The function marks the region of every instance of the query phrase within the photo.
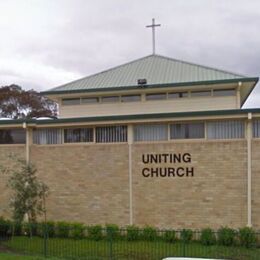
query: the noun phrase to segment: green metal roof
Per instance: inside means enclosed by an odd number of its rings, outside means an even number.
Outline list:
[[[47,119],[42,120],[30,119],[6,120],[0,120],[0,125],[17,125],[25,123],[29,124],[40,125],[47,125],[51,124],[55,125],[57,124],[72,123],[97,122],[116,121],[118,122],[126,120],[134,121],[138,120],[153,119],[166,119],[175,118],[190,117],[213,116],[239,115],[244,115],[248,113],[255,113],[260,114],[260,108],[251,108],[249,109],[243,109],[221,110],[200,111],[184,112],[165,113],[149,114],[129,115],[107,116],[88,117],[72,118]]]
[[[71,92],[96,91],[112,89],[126,88],[138,86],[137,81],[139,79],[147,79],[147,86],[157,85],[178,84],[183,85],[184,83],[209,82],[234,80],[246,78],[245,76],[238,74],[204,66],[182,61],[158,55],[150,55],[116,67],[66,84],[42,93],[49,94]]]

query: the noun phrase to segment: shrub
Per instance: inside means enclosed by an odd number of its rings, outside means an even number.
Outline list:
[[[71,236],[72,238],[77,239],[81,239],[85,237],[85,228],[84,224],[80,223],[73,223],[72,225]]]
[[[183,229],[180,234],[180,236],[183,241],[188,242],[192,240],[193,234],[192,230],[188,229]]]
[[[48,237],[54,237],[55,235],[55,223],[51,221],[47,221],[49,222],[42,222],[38,224],[37,233],[39,236],[44,237],[46,235]]]
[[[25,223],[22,225],[23,229],[23,233],[28,236],[37,236],[38,234],[38,224],[36,223]]]
[[[9,234],[10,236],[10,222],[6,220],[2,217],[0,217],[0,238],[6,238]]]
[[[66,222],[60,221],[61,222],[57,222],[56,227],[56,233],[57,237],[63,238],[67,238],[69,237],[70,229],[70,224]]]
[[[88,238],[92,239],[97,241],[102,239],[103,235],[102,237],[102,226],[100,225],[94,225],[96,226],[91,226],[87,227],[88,233]]]
[[[54,237],[55,235],[55,222],[51,221],[47,221],[46,224],[46,229],[48,237]]]
[[[164,232],[163,235],[163,240],[167,242],[171,242],[171,243],[177,240],[176,236],[176,232],[173,230],[168,230]]]
[[[148,226],[146,226],[143,230],[142,235],[143,239],[147,241],[154,241],[158,238],[157,231],[155,228]]]
[[[239,237],[240,245],[248,248],[254,246],[257,240],[256,236],[253,229],[248,227],[244,227],[244,228],[239,229]]]
[[[41,237],[44,237],[45,231],[45,223],[41,222],[42,223],[38,223],[37,228],[37,235]]]
[[[127,240],[130,241],[135,241],[139,239],[140,237],[140,229],[138,227],[133,225],[128,225],[126,231],[127,231],[126,236]]]
[[[115,224],[107,224],[106,227],[106,234],[108,238],[113,239],[118,239],[120,236],[120,232],[119,227]]]
[[[206,229],[202,229],[201,233],[200,240],[203,245],[214,245],[216,242],[216,237],[213,230],[209,228],[204,228]]]
[[[235,241],[236,231],[233,229],[225,227],[223,227],[218,230],[218,242],[220,245],[229,246],[234,245]]]
[[[12,234],[16,236],[21,236],[22,234],[22,224],[18,222],[13,222],[12,225]]]

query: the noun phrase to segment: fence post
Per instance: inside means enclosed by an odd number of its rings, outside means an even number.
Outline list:
[[[47,257],[47,237],[48,239],[47,234],[47,226],[45,221],[44,226],[44,257]]]
[[[113,243],[112,239],[113,241],[112,236],[112,229],[111,231],[109,227],[107,230],[109,242],[109,259],[112,260],[113,258]]]
[[[183,245],[183,257],[187,256],[186,255],[186,249],[185,240],[186,240],[184,236],[182,240],[183,241],[182,245],[183,243],[182,247]]]

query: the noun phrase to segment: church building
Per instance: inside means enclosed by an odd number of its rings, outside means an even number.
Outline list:
[[[235,228],[250,226],[260,229],[260,108],[252,109],[242,109],[243,105],[258,82],[258,77],[250,77],[153,54],[49,90],[42,93],[59,104],[59,119],[0,120],[0,161],[1,165],[10,163],[8,155],[11,153],[26,159],[37,167],[38,176],[50,187],[50,193],[47,199],[47,219],[56,221],[61,220],[90,224],[100,224],[113,223],[123,226],[134,224],[139,226],[150,225],[161,228],[190,228],[194,229],[207,227],[216,228],[227,226]],[[5,186],[9,175],[1,175],[0,216],[10,217],[9,199],[11,191]]]

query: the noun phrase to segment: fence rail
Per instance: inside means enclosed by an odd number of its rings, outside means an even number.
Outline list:
[[[29,225],[21,225],[11,223],[0,226],[0,247],[12,252],[29,255],[39,255],[47,257],[51,257],[81,259],[130,259],[145,260],[162,259],[168,257],[193,257],[223,259],[260,259],[260,233],[246,233],[243,238],[240,233],[227,229],[223,231],[214,232],[211,230],[203,231],[179,230],[159,230],[149,227],[141,229],[134,227],[122,228],[120,229],[113,225],[103,228],[99,226],[85,227],[79,224],[68,226],[63,223],[56,225],[41,224]]]

